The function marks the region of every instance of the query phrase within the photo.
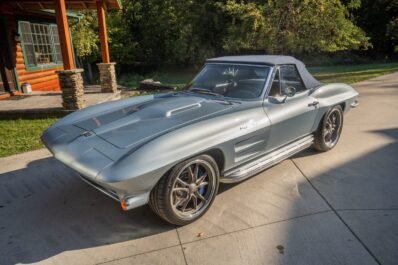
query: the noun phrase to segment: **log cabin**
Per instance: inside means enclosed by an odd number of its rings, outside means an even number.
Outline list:
[[[109,50],[107,40],[105,13],[107,9],[122,9],[119,0],[0,0],[0,94],[11,94],[22,92],[21,86],[25,83],[30,83],[32,91],[59,91],[63,89],[60,83],[59,72],[75,69],[75,63],[68,20],[77,18],[76,12],[68,12],[77,10],[96,9],[98,13],[99,32],[102,58],[102,63],[110,65]]]

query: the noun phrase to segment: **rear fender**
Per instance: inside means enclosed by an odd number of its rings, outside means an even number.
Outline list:
[[[333,84],[328,84],[317,88],[311,95],[312,97],[316,98],[319,103],[318,106],[319,109],[312,131],[316,131],[323,117],[328,110],[332,107],[336,105],[342,105],[344,113],[346,113],[350,110],[351,106],[357,99],[358,93],[355,89],[350,86],[346,84],[340,83],[331,83]]]

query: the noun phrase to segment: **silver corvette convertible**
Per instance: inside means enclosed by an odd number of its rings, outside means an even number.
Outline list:
[[[44,132],[42,139],[55,158],[79,173],[82,179],[100,191],[119,202],[123,210],[129,210],[148,203],[156,213],[170,223],[182,225],[192,222],[204,214],[214,201],[220,182],[227,183],[239,182],[311,146],[320,151],[328,151],[337,144],[343,127],[343,115],[356,106],[358,93],[351,87],[345,84],[321,84],[306,69],[303,63],[290,56],[234,56],[209,59],[196,77],[182,91],[170,93],[136,97],[92,106],[66,116]]]

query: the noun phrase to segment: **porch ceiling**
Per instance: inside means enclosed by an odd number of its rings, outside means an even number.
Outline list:
[[[50,9],[54,9],[54,0],[2,0],[1,3],[6,5],[11,6],[16,9],[25,10],[35,10]],[[99,0],[65,0],[66,8],[72,10],[96,9],[96,2]],[[107,9],[121,9],[121,5],[119,0],[103,0],[104,3]]]

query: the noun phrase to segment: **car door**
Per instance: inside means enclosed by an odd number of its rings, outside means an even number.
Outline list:
[[[264,102],[264,109],[270,120],[271,124],[270,134],[267,143],[266,150],[270,151],[311,133],[317,114],[317,100],[310,96],[310,91],[306,89],[299,74],[295,65],[281,65],[275,68],[273,80],[267,96]],[[287,96],[285,90],[292,87],[295,89],[295,94],[291,96]]]

